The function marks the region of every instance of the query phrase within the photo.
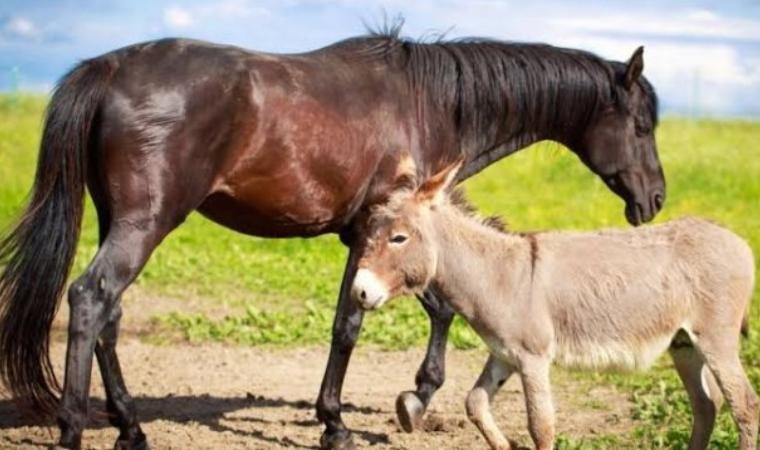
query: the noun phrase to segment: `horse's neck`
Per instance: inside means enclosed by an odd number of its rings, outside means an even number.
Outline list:
[[[529,254],[529,244],[519,235],[501,233],[491,229],[460,213],[451,211],[441,211],[434,221],[438,243],[436,273],[433,281],[435,288],[456,311],[469,319],[475,313],[476,304],[494,297],[494,293],[504,294],[511,289],[510,280],[515,280],[523,270],[525,254]]]
[[[493,120],[503,122],[495,124],[486,121],[481,124],[481,129],[470,129],[468,134],[478,134],[478,139],[468,136],[461,140],[461,153],[468,162],[460,174],[460,180],[469,177],[501,159],[540,141],[549,140],[557,142],[571,148],[588,127],[588,111],[593,110],[598,99],[590,95],[578,97],[573,91],[573,84],[557,78],[549,84],[534,87],[537,91],[533,92],[526,87],[516,88],[510,92],[495,91],[490,93],[491,99],[489,104],[500,105],[502,113],[496,114]],[[548,99],[552,97],[546,91],[554,93],[553,104],[545,104],[538,100],[527,102],[526,109],[519,113],[509,113],[509,103],[526,98]],[[546,112],[558,108],[575,109],[579,110],[579,114],[554,114]],[[589,104],[580,104],[585,100]]]

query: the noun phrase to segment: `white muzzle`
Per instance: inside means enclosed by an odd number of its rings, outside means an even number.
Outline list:
[[[351,298],[360,305],[363,309],[368,310],[377,309],[388,300],[389,293],[388,289],[382,281],[371,271],[367,269],[362,268],[357,271],[355,276],[351,291]]]

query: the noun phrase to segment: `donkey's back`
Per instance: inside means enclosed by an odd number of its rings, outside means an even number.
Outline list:
[[[608,230],[591,233],[549,233],[538,236],[537,288],[547,302],[554,327],[556,362],[568,366],[602,368],[646,368],[670,346],[679,332],[692,341],[709,334],[736,341],[746,318],[753,289],[755,268],[751,249],[741,237],[716,224],[699,218],[685,218],[658,225],[626,230]]]

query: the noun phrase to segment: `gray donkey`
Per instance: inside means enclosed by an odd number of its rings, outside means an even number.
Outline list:
[[[706,449],[724,395],[739,429],[741,450],[756,449],[758,418],[758,398],[747,378],[739,358],[740,331],[745,331],[755,274],[752,252],[746,242],[728,230],[701,219],[689,218],[633,229],[590,232],[552,232],[521,234],[497,231],[456,204],[445,191],[454,179],[459,165],[451,165],[417,188],[398,190],[385,205],[373,209],[364,236],[364,248],[352,289],[352,298],[366,309],[377,309],[389,299],[430,288],[443,294],[489,346],[490,357],[465,403],[468,416],[494,449],[510,449],[510,443],[496,426],[489,404],[499,387],[515,372],[520,375],[525,395],[531,436],[538,450],[553,448],[555,424],[549,377],[550,363],[589,369],[636,369],[648,367],[668,349],[691,400],[694,420],[689,449]]]

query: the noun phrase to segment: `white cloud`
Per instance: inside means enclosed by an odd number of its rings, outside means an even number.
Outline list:
[[[271,12],[266,8],[262,6],[253,4],[253,2],[246,0],[222,0],[203,8],[201,12],[205,15],[216,15],[224,17],[236,17],[238,18],[256,16],[270,16]]]
[[[40,31],[36,25],[29,19],[21,17],[13,17],[6,22],[3,28],[6,34],[16,37],[29,39],[40,37]]]
[[[174,5],[165,9],[163,13],[164,24],[170,28],[176,29],[192,27],[200,23],[210,22],[208,21],[217,22],[220,20],[239,20],[254,17],[267,17],[271,16],[271,12],[265,7],[255,4],[248,0],[224,0],[187,8]]]
[[[760,21],[749,19],[733,17],[723,17],[713,12],[706,10],[675,10],[665,14],[632,13],[628,12],[589,17],[576,17],[551,19],[550,23],[567,29],[588,32],[599,32],[615,34],[623,33],[658,36],[710,38],[753,40],[760,40]]]
[[[194,23],[194,19],[192,15],[188,10],[178,6],[170,6],[164,10],[163,18],[166,25],[171,28],[186,28],[192,26]]]

